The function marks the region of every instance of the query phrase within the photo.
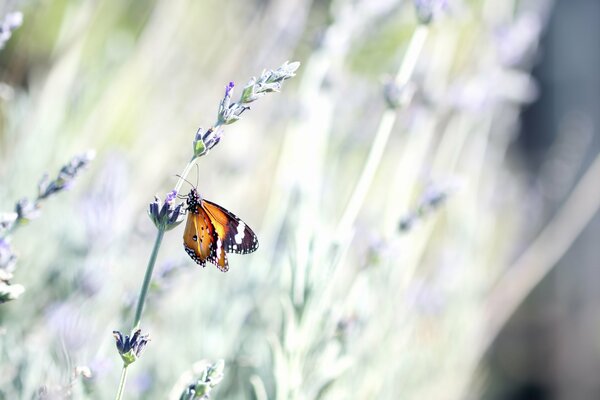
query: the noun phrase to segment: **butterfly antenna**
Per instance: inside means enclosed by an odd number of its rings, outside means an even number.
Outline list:
[[[182,176],[178,174],[174,175],[188,183],[189,184],[193,187],[197,187],[197,185],[195,186],[189,181]]]

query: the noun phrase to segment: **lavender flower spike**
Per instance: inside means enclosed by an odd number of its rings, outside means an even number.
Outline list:
[[[248,104],[263,96],[267,93],[280,91],[283,82],[287,79],[294,77],[296,70],[301,66],[299,62],[288,63],[287,61],[275,70],[264,70],[258,79],[254,77],[246,84],[238,101],[230,104],[230,99],[232,94],[233,84],[232,82],[227,86],[224,98],[220,104],[218,112],[217,125],[227,125],[235,122],[240,119],[242,113],[248,109]]]
[[[56,179],[50,181],[47,175],[42,178],[38,185],[38,200],[43,200],[56,193],[71,187],[76,177],[95,157],[95,152],[89,150],[88,152],[75,156],[65,165],[61,169]]]

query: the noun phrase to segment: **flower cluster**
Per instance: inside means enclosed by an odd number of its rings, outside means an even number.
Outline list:
[[[220,360],[216,362],[217,363],[205,365],[201,371],[200,370],[198,376],[193,383],[189,384],[185,390],[180,395],[179,400],[208,400],[213,389],[216,386],[223,380],[224,360]]]
[[[194,159],[204,155],[219,143],[222,133],[221,126],[231,124],[237,121],[241,118],[242,113],[249,109],[249,104],[253,102],[268,93],[275,92],[279,92],[284,81],[295,76],[295,72],[300,66],[299,62],[285,63],[274,70],[264,70],[259,78],[253,77],[245,86],[238,101],[232,102],[233,89],[235,85],[232,81],[226,86],[224,96],[219,105],[217,119],[217,121],[214,126],[205,132],[201,129],[198,130],[193,144],[194,154]]]
[[[141,355],[147,344],[150,339],[148,334],[142,334],[141,329],[136,329],[131,336],[125,335],[118,331],[113,331],[113,335],[116,341],[116,346],[119,353],[126,366],[136,361]]]
[[[22,25],[23,19],[23,14],[17,11],[17,12],[8,13],[0,23],[0,49],[4,47],[6,43],[11,37],[13,31]]]
[[[196,134],[193,144],[194,158],[202,156],[206,154],[215,146],[219,143],[223,132],[222,128],[218,127],[219,128],[209,128],[205,133],[202,128],[199,128]]]
[[[399,225],[399,230],[405,232],[410,230],[416,222],[422,219],[444,204],[453,188],[449,189],[432,188],[424,194],[416,208],[416,209],[401,219]]]
[[[417,90],[416,86],[413,82],[409,82],[403,85],[400,85],[393,81],[389,81],[385,83],[383,92],[387,107],[391,109],[396,109],[403,106],[410,104]]]
[[[448,6],[447,0],[414,0],[414,4],[417,16],[420,23],[425,24],[429,24],[439,14],[447,10]]]
[[[170,192],[169,191],[163,203],[156,195],[154,202],[150,203],[148,210],[148,214],[155,225],[158,229],[165,231],[171,230],[182,222],[184,214],[182,209],[183,207],[183,203],[175,204],[175,200],[178,192],[174,190]]]

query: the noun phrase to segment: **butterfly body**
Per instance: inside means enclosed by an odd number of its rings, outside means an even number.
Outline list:
[[[204,267],[207,261],[216,265],[221,271],[226,272],[229,268],[226,253],[235,253],[244,254],[254,252],[258,247],[258,240],[253,231],[242,221],[232,213],[218,205],[202,198],[193,187],[187,197],[187,207],[188,215],[183,237],[185,250],[196,263]]]

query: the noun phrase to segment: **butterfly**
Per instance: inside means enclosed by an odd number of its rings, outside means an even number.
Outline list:
[[[187,207],[188,215],[183,237],[184,247],[186,251],[195,262],[204,268],[207,261],[216,265],[221,271],[226,272],[229,268],[226,253],[236,253],[245,254],[253,252],[258,248],[258,239],[252,229],[232,213],[224,208],[201,197],[193,187],[187,197]]]

